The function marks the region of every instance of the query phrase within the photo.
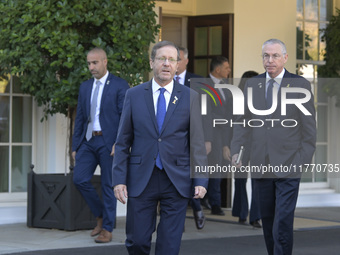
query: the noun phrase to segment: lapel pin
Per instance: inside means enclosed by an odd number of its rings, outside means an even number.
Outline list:
[[[259,88],[262,88],[262,83],[260,83],[258,84]]]
[[[176,104],[177,100],[178,100],[177,96],[174,96],[174,101],[171,103]]]
[[[288,89],[290,86],[290,84],[288,84],[287,87]]]
[[[110,83],[109,79],[106,84],[108,85]]]

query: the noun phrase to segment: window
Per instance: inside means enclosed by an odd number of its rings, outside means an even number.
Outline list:
[[[2,77],[0,80],[0,192],[27,192],[27,174],[30,169],[30,165],[32,156],[32,97],[28,95],[23,94],[20,88],[20,81],[18,77],[14,76],[12,77],[8,75],[7,77]]]
[[[327,163],[328,159],[328,98],[323,91],[321,86],[318,82],[318,66],[325,64],[323,54],[324,56],[325,43],[321,41],[322,31],[327,25],[332,15],[332,0],[297,0],[297,15],[296,19],[297,45],[297,74],[301,75],[308,79],[311,83],[315,99],[317,126],[317,140],[315,156],[314,155],[313,163],[320,164]],[[302,181],[316,183],[327,182],[327,173],[315,173],[305,174],[304,173]]]

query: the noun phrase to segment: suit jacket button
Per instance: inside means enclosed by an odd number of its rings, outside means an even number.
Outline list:
[[[160,138],[159,137],[158,142],[161,142],[163,140]]]

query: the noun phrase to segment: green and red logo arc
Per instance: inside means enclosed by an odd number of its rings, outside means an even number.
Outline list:
[[[206,88],[202,87],[204,88],[201,87],[200,89],[207,93],[212,99],[215,105],[216,107],[217,105],[217,104],[216,100],[214,96],[208,89],[210,89],[216,96],[218,99],[222,107],[222,101],[216,90],[211,86],[207,84],[199,82],[201,83],[199,84],[201,84],[208,88],[207,90]]]

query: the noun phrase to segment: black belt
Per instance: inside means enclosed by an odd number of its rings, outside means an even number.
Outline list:
[[[103,135],[102,131],[93,131],[92,134],[92,136],[102,136]]]

